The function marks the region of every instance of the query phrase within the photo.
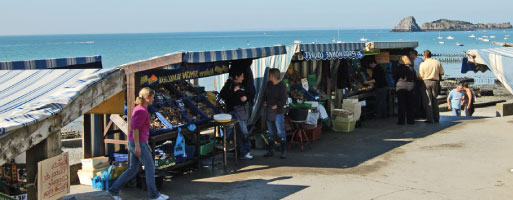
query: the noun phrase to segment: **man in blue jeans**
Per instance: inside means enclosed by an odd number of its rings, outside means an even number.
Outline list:
[[[447,98],[448,108],[450,110],[452,110],[453,115],[456,116],[460,116],[461,114],[461,107],[462,101],[464,98],[464,92],[462,91],[463,87],[463,83],[459,83],[457,87],[450,92]]]
[[[274,139],[277,132],[281,148],[281,154],[280,158],[283,159],[287,158],[286,151],[287,146],[286,141],[286,134],[284,126],[284,108],[287,98],[287,94],[286,87],[284,83],[280,81],[280,71],[275,68],[269,70],[269,80],[264,91],[264,95],[263,95],[265,111],[267,128],[269,132],[268,141],[269,142],[268,151],[263,157],[271,157],[275,154],[273,153]]]

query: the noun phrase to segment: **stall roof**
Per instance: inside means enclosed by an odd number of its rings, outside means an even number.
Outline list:
[[[184,52],[183,58],[183,62],[188,63],[205,63],[212,62],[233,60],[248,59],[252,59],[270,56],[275,55],[279,55],[287,53],[286,51],[286,47],[282,45],[276,45],[278,46],[266,47],[253,48],[241,49],[230,50],[210,51],[202,51],[188,52]]]
[[[366,44],[366,48],[369,49],[397,49],[414,48],[418,47],[418,41],[407,41],[401,42],[403,41],[399,42],[369,42]]]
[[[40,69],[60,69],[65,68],[69,69],[73,68],[77,69],[92,68],[102,68],[101,63],[101,56],[89,56],[87,57],[83,57],[61,58],[53,58],[37,60],[13,61],[0,62],[0,70],[19,70]]]
[[[47,138],[51,134],[113,96],[123,91],[124,75],[117,67],[109,69],[41,69],[19,70],[0,70],[0,156],[0,165],[6,162]],[[90,63],[96,65],[96,62]],[[87,68],[89,66],[81,66]]]
[[[365,47],[365,43],[329,43],[325,44],[300,44],[300,51],[302,54],[302,59],[311,60],[325,60],[333,59],[356,58],[361,58],[364,56],[362,51]],[[296,57],[295,59],[301,59]]]
[[[499,81],[506,87],[509,92],[513,94],[513,88],[512,90],[513,82],[513,47],[500,47],[498,48],[494,48],[474,50],[467,50],[468,61],[473,62],[477,64],[486,65],[494,74]]]

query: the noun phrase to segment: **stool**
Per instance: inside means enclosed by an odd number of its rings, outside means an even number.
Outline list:
[[[219,149],[223,151],[223,166],[225,171],[226,171],[227,159],[227,152],[232,151],[234,151],[235,161],[236,164],[238,164],[238,158],[236,132],[236,126],[237,120],[232,120],[229,122],[214,122],[214,134],[216,137],[221,134],[221,130],[223,131],[222,136],[222,142],[223,140],[222,146],[219,146],[215,144],[214,145],[212,160],[212,169],[214,169],[215,159],[217,152],[215,151]],[[228,148],[227,139],[227,133],[228,128],[233,128],[233,134],[232,132],[233,144],[234,144],[232,148]]]
[[[309,140],[304,129],[304,125],[306,121],[307,120],[302,121],[298,121],[292,120],[291,121],[294,125],[295,129],[292,135],[289,145],[289,150],[292,144],[299,144],[302,152],[304,149],[304,143],[308,144],[309,146]]]

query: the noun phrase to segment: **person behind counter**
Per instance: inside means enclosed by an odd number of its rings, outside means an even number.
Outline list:
[[[405,122],[405,117],[408,124],[414,124],[415,116],[415,102],[414,87],[416,79],[416,74],[413,68],[413,65],[410,59],[406,56],[402,56],[399,61],[399,64],[397,68],[397,72],[395,76],[397,96],[398,100],[398,120],[397,124],[402,126]]]
[[[267,128],[269,133],[268,138],[269,145],[268,146],[268,151],[263,157],[271,157],[274,155],[273,151],[274,143],[274,139],[277,133],[280,139],[281,153],[280,159],[285,159],[287,156],[286,148],[287,148],[286,140],[286,136],[284,118],[284,106],[286,102],[287,98],[287,93],[285,84],[280,80],[280,72],[277,68],[273,68],[269,70],[269,81],[266,86],[263,97],[265,110]]]
[[[237,125],[240,131],[237,131],[237,141],[239,149],[240,154],[243,159],[252,159],[253,157],[251,154],[251,142],[249,139],[249,133],[247,127],[248,115],[249,111],[247,93],[246,95],[245,89],[242,84],[244,77],[243,71],[234,69],[230,73],[229,78],[226,82],[221,90],[220,94],[221,98],[225,101],[228,110],[234,119],[237,119],[238,121]],[[233,129],[229,129],[227,135],[231,135]]]
[[[372,79],[363,83],[368,84],[374,84],[375,89],[376,101],[376,113],[377,117],[381,118],[385,118],[387,115],[387,90],[386,88],[387,84],[385,74],[385,72],[382,66],[378,66],[376,61],[371,59],[368,63],[368,67],[373,70],[372,71]]]
[[[130,180],[134,178],[138,172],[141,164],[144,165],[146,182],[148,195],[150,199],[161,200],[165,200],[169,198],[167,195],[161,194],[157,191],[154,175],[155,173],[155,168],[152,156],[152,152],[148,143],[150,124],[150,119],[147,107],[153,103],[155,91],[147,87],[146,87],[139,90],[139,95],[136,99],[137,106],[134,108],[130,122],[129,140],[128,145],[130,153],[129,168],[124,172],[119,177],[108,190],[108,192],[114,200],[121,200],[119,193],[120,189]]]

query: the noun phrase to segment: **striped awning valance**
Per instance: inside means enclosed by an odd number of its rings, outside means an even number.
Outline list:
[[[365,47],[365,43],[332,43],[328,44],[300,44],[300,50],[304,59],[307,60],[322,60],[337,59],[352,58],[356,58],[360,59],[364,57],[363,50]]]
[[[83,57],[63,58],[54,58],[38,60],[13,61],[0,62],[0,70],[18,70],[39,69],[50,69],[79,68],[84,69],[88,68],[93,69],[102,68],[101,63],[101,56],[91,56],[87,57]]]
[[[229,50],[211,51],[191,52],[185,52],[183,56],[183,62],[188,63],[204,63],[222,61],[236,60],[245,59],[252,59],[265,57],[269,56],[276,55],[286,54],[286,47],[282,45],[278,46],[267,47],[253,48],[241,49]]]

